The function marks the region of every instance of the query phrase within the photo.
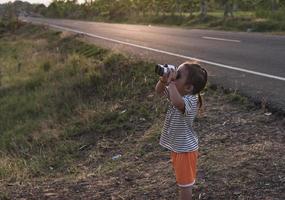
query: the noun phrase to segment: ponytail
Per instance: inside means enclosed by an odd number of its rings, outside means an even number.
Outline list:
[[[199,105],[199,109],[202,107],[203,103],[203,102],[200,92],[198,94],[198,99],[199,103],[198,101]]]

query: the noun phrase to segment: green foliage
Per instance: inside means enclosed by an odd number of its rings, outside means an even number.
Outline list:
[[[270,1],[264,0],[256,0],[252,1],[246,0],[193,0],[189,1],[183,0],[120,0],[115,1],[109,0],[100,0],[82,3],[78,5],[77,1],[54,0],[47,8],[43,5],[29,5],[18,3],[8,3],[3,7],[5,11],[2,17],[4,19],[9,19],[9,23],[0,22],[0,34],[7,30],[13,31],[17,29],[19,25],[17,18],[20,12],[33,12],[49,17],[63,18],[82,19],[110,22],[120,22],[152,24],[166,24],[184,26],[188,26],[196,28],[210,28],[228,30],[238,30],[245,31],[249,29],[255,31],[283,31],[285,18],[285,3],[281,0],[274,0]],[[94,53],[90,49],[90,57]]]
[[[152,24],[166,24],[184,26],[188,26],[196,28],[210,28],[228,30],[240,30],[245,31],[249,29],[256,31],[280,31],[284,30],[283,24],[277,27],[276,23],[285,21],[284,10],[284,1],[278,0],[267,1],[263,0],[242,0],[238,1],[234,0],[193,0],[189,1],[183,0],[121,0],[114,1],[110,0],[98,0],[79,4],[75,1],[62,1],[54,0],[45,10],[41,8],[41,13],[49,17],[81,19],[110,22],[120,22]],[[263,22],[255,22],[261,19],[268,19]]]
[[[0,90],[0,100],[1,108],[0,119],[1,123],[0,130],[0,153],[6,153],[11,158],[5,161],[0,171],[0,178],[13,177],[19,178],[16,171],[28,170],[29,175],[38,176],[56,171],[62,171],[66,173],[73,173],[75,169],[65,170],[72,160],[78,158],[80,145],[88,143],[96,144],[97,139],[90,140],[90,137],[123,137],[150,124],[153,119],[159,115],[164,105],[156,106],[158,99],[153,98],[153,89],[157,77],[153,72],[153,67],[148,63],[138,61],[121,54],[111,52],[80,41],[73,36],[61,38],[60,33],[47,31],[42,27],[27,25],[16,31],[17,35],[8,35],[0,40],[0,60],[3,67],[2,76],[3,81]],[[10,167],[14,159],[23,161]],[[18,63],[21,63],[21,69],[17,71]],[[31,34],[29,30],[34,30]],[[49,38],[53,38],[51,43]]]
[[[277,11],[273,12],[269,10],[263,9],[257,9],[256,14],[257,17],[261,18],[265,18],[270,19],[276,21],[284,21],[285,17],[285,7],[281,9],[280,9]]]
[[[245,104],[247,101],[247,99],[239,94],[235,93],[230,93],[229,95],[228,93],[228,98],[230,102],[241,104]]]

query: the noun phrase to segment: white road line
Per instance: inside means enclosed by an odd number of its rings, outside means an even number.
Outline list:
[[[218,67],[225,68],[238,71],[265,77],[283,81],[285,81],[285,77],[282,77],[268,74],[254,71],[250,70],[247,70],[242,68],[234,67],[227,65],[214,62],[201,59],[187,56],[174,53],[161,50],[143,46],[130,43],[118,40],[100,36],[98,35],[93,34],[80,31],[74,29],[68,28],[61,26],[54,25],[48,24],[50,26],[56,28],[62,29],[64,30],[73,32],[86,35],[92,37],[101,39],[126,45],[148,50],[173,56],[177,57],[191,60],[195,60],[202,63],[213,65]]]
[[[202,37],[203,39],[214,40],[225,41],[230,42],[234,42],[239,43],[242,41],[238,40],[227,39],[221,38],[217,38],[204,36]]]

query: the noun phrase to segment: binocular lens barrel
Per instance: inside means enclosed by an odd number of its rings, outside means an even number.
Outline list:
[[[162,67],[162,66],[158,64],[158,65],[155,66],[155,73],[156,73],[161,76],[163,76],[164,72],[164,67]]]

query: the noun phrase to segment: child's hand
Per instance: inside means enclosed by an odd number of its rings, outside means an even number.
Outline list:
[[[163,74],[163,76],[160,76],[160,80],[165,83],[167,83],[168,79],[168,75],[170,74]]]
[[[170,82],[175,80],[177,75],[177,74],[176,70],[171,69],[171,70],[168,77],[167,82],[170,83]]]

